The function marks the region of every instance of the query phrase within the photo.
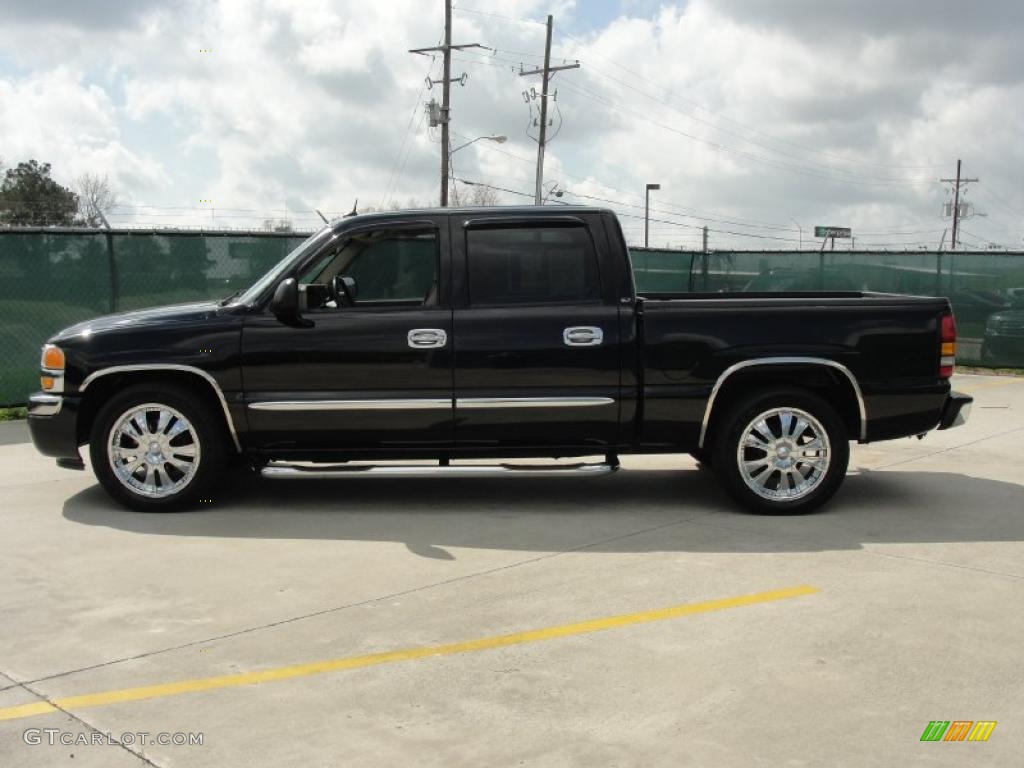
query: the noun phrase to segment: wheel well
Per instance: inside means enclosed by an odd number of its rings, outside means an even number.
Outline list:
[[[118,372],[100,376],[90,383],[83,394],[76,427],[77,440],[79,445],[87,443],[97,414],[104,403],[126,387],[149,383],[163,385],[170,384],[188,390],[207,404],[216,415],[224,433],[225,439],[232,445],[230,431],[222,405],[212,384],[196,374],[186,371],[166,370]]]
[[[780,387],[794,388],[813,392],[833,405],[843,420],[850,438],[859,439],[861,432],[861,416],[857,394],[852,384],[845,374],[829,366],[812,364],[796,367],[788,365],[783,368],[755,367],[738,371],[727,378],[715,397],[707,427],[704,448],[709,449],[719,425],[731,411],[733,406],[753,392]]]

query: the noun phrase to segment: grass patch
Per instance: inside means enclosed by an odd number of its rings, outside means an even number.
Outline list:
[[[957,373],[963,373],[987,375],[1016,376],[1024,376],[1024,368],[1000,367],[992,368],[970,365],[961,365],[957,364],[955,369]]]
[[[27,407],[4,407],[0,409],[0,422],[3,422],[24,419],[27,417]]]

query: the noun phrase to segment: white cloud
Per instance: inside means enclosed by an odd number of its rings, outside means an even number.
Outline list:
[[[106,91],[95,84],[86,84],[82,74],[62,66],[17,79],[0,79],[0,136],[4,137],[2,149],[9,164],[33,157],[52,164],[56,178],[67,185],[80,174],[89,171],[108,175],[116,186],[123,188],[159,188],[168,178],[160,162],[144,157],[125,146],[121,139],[117,111]]]
[[[520,94],[537,80],[516,75],[519,63],[536,66],[543,44],[543,25],[515,19],[539,19],[554,6],[556,59],[580,57],[583,67],[556,75],[558,133],[549,149],[546,178],[572,193],[620,201],[619,210],[636,215],[646,181],[661,182],[656,242],[693,242],[708,218],[714,245],[785,245],[784,241],[741,237],[728,231],[796,239],[795,216],[806,231],[816,223],[849,224],[864,233],[914,229],[928,234],[904,238],[865,235],[861,242],[937,242],[945,223],[938,216],[945,191],[934,179],[949,174],[958,155],[971,175],[981,176],[979,209],[988,183],[1008,203],[972,227],[992,239],[1020,241],[1024,197],[1021,188],[1024,69],[1024,17],[1017,2],[986,2],[984,10],[940,0],[925,14],[879,0],[816,3],[693,0],[633,18],[652,3],[624,3],[620,16],[578,39],[568,35],[570,21],[587,17],[588,3],[504,0],[471,4],[491,16],[455,10],[455,42],[482,42],[497,50],[457,52],[452,73],[467,72],[469,83],[453,89],[453,144],[484,134],[506,134],[503,146],[480,141],[454,155],[460,177],[531,193],[536,146],[527,136],[528,107]],[[437,199],[438,136],[425,128],[419,105],[439,92],[422,88],[430,61],[405,52],[438,41],[441,3],[404,0],[370,3],[353,0],[184,0],[176,4],[144,3],[121,15],[110,2],[96,7],[105,24],[18,1],[0,33],[0,126],[7,163],[32,156],[52,163],[67,178],[85,170],[111,173],[127,198],[155,205],[189,205],[210,197],[226,208],[254,209],[249,225],[257,225],[263,210],[308,209],[303,224],[316,224],[310,207],[344,212],[353,201]],[[634,237],[643,229],[638,219],[624,219]]]

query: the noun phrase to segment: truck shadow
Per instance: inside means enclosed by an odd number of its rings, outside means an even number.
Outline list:
[[[177,514],[139,514],[119,508],[95,485],[66,500],[63,512],[68,521],[147,535],[198,537],[333,540],[404,543],[412,554],[439,559],[456,559],[449,549],[473,548],[551,552],[579,549],[595,552],[764,552],[850,550],[877,543],[944,543],[1024,540],[1024,514],[1021,485],[942,472],[865,471],[849,476],[839,494],[818,514],[788,517],[757,516],[743,512],[722,491],[711,474],[697,470],[625,470],[606,478],[429,479],[272,482],[245,475],[232,477],[208,508]]]

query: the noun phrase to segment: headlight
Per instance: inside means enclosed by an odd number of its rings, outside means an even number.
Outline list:
[[[42,347],[40,385],[42,390],[49,392],[62,392],[64,383],[65,359],[64,352],[54,344],[47,344]]]

